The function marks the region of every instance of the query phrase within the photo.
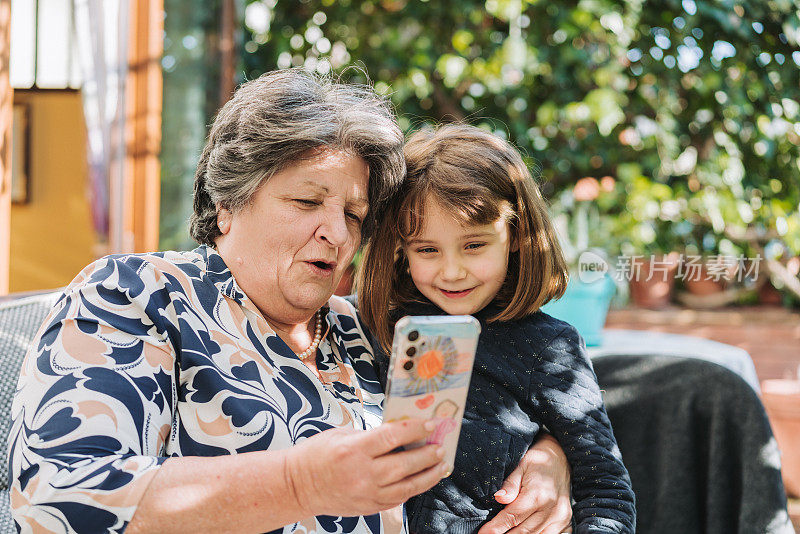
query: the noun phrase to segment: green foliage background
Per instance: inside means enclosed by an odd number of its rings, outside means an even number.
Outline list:
[[[269,12],[269,31],[246,27],[244,63],[248,79],[270,69],[292,65],[341,72],[345,78],[363,82],[363,74],[346,66],[363,66],[379,90],[391,95],[405,129],[411,130],[428,121],[467,120],[507,136],[540,168],[544,194],[552,196],[584,176],[615,176],[624,192],[608,211],[617,215],[616,243],[631,252],[651,253],[690,244],[700,251],[719,252],[750,227],[780,234],[795,253],[800,252],[800,174],[798,144],[800,137],[800,69],[798,2],[788,1],[609,1],[551,2],[520,0],[432,2],[397,0],[276,2],[248,1],[248,13]]]
[[[239,6],[245,23],[241,35],[243,80],[276,68],[301,65],[324,72],[334,71],[347,80],[366,81],[365,71],[378,90],[391,96],[407,132],[428,122],[466,120],[510,138],[540,173],[543,193],[553,200],[583,176],[613,176],[618,186],[597,206],[610,222],[595,244],[616,252],[648,254],[687,247],[696,253],[751,253],[753,243],[779,243],[779,253],[800,254],[800,68],[800,2],[796,0],[650,0],[549,2],[533,0],[276,0],[247,0]]]
[[[214,51],[218,38],[219,0],[164,0],[165,20],[164,54],[162,58],[163,84],[162,141],[161,158],[160,248],[170,250],[192,249],[195,245],[188,234],[188,220],[192,210],[193,179],[196,166],[206,138],[207,130],[218,104],[219,59]]]

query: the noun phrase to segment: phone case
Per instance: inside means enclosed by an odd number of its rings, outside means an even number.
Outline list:
[[[384,411],[384,421],[389,422],[410,418],[434,419],[438,425],[427,440],[411,444],[407,448],[417,447],[432,443],[440,444],[445,447],[444,461],[453,466],[480,328],[479,322],[471,316],[405,316],[396,324],[388,375]]]

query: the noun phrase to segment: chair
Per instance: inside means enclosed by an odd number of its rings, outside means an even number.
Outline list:
[[[629,471],[637,501],[637,532],[650,534],[735,533],[794,533],[787,511],[787,502],[780,471],[779,453],[763,406],[756,392],[740,375],[721,365],[700,359],[671,356],[624,355],[596,358],[593,363],[623,459]]]
[[[11,405],[17,385],[21,364],[30,343],[47,314],[52,308],[61,292],[50,292],[14,300],[6,300],[0,303],[0,455],[0,513],[0,533],[12,533],[16,531],[10,512],[10,501],[7,456],[7,440],[11,425],[10,414]]]

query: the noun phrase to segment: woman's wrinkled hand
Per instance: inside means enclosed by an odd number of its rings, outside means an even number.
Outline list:
[[[409,498],[429,489],[447,474],[447,467],[442,461],[443,449],[436,444],[397,452],[397,448],[426,438],[436,426],[430,421],[410,419],[384,424],[367,432],[350,429],[331,429],[314,436],[289,449],[286,457],[285,474],[289,487],[293,489],[297,501],[309,516],[321,515],[350,516],[368,515],[400,505]]]
[[[507,506],[479,530],[479,534],[497,534],[509,532],[515,534],[527,533],[542,534],[558,534],[571,531],[570,474],[569,466],[563,451],[558,443],[552,436],[544,435],[526,453],[515,470],[511,473],[495,496],[496,501]]]

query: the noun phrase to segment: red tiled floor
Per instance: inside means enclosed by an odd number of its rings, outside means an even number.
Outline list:
[[[696,310],[674,307],[663,310],[650,310],[631,308],[610,311],[606,323],[606,328],[622,328],[677,333],[706,338],[736,346],[748,351],[753,359],[759,379],[796,377],[800,361],[800,312],[778,307],[753,307],[727,308],[717,310]]]

